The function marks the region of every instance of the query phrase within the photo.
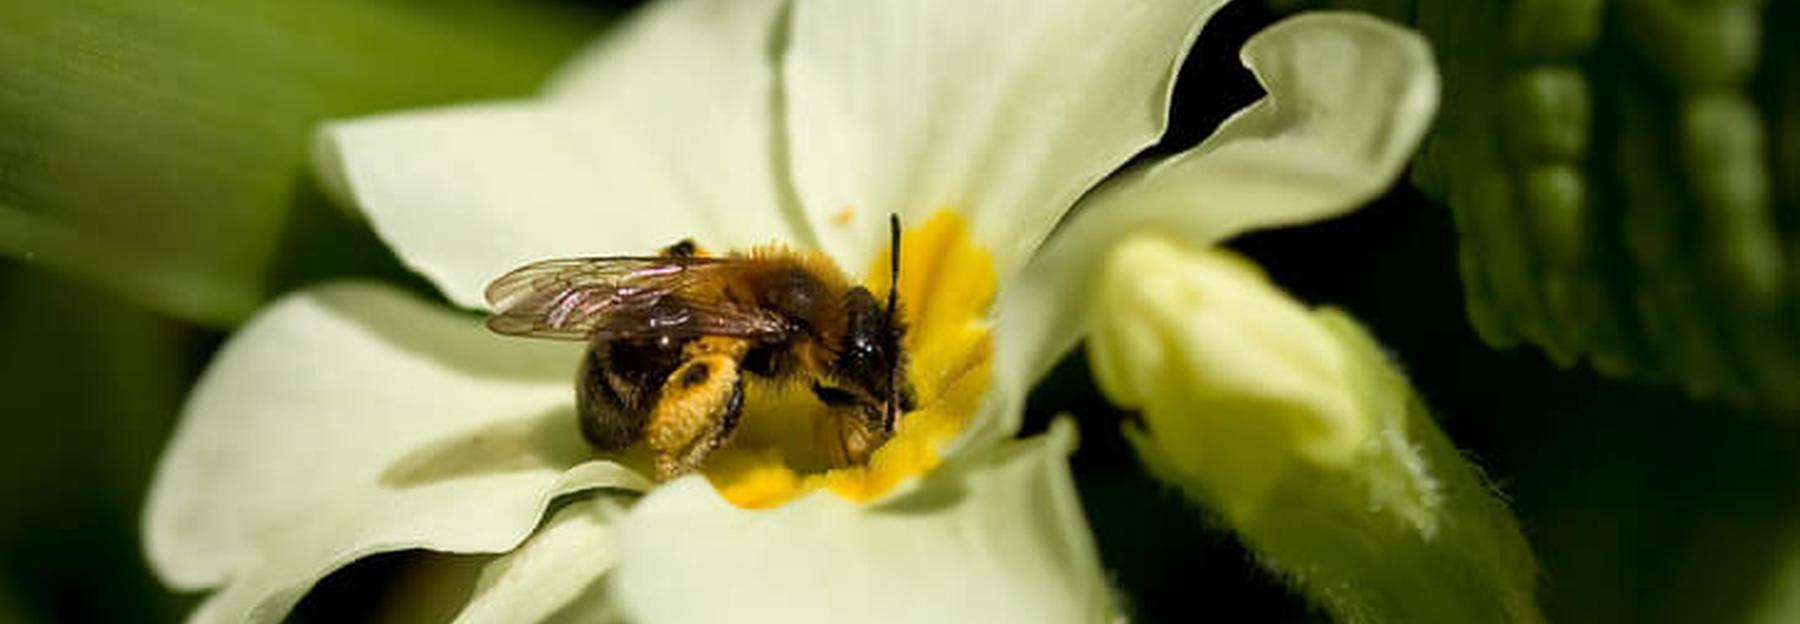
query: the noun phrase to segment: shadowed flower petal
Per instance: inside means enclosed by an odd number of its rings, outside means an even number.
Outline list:
[[[883,220],[892,212],[913,223],[943,208],[957,209],[970,220],[976,239],[990,246],[1002,281],[1015,272],[1081,194],[1163,134],[1174,76],[1200,28],[1224,0],[1085,1],[1081,0],[928,1],[916,0],[800,0],[794,3],[791,43],[783,69],[795,188],[825,248],[847,267],[865,267],[880,246]]]
[[[1437,103],[1438,75],[1426,43],[1410,31],[1363,15],[1319,12],[1283,21],[1254,36],[1243,49],[1245,64],[1258,76],[1270,95],[1227,120],[1214,135],[1197,147],[1126,174],[1096,192],[1034,259],[1016,287],[1002,293],[996,341],[996,382],[1003,388],[1024,389],[1081,338],[1104,249],[1131,232],[1152,231],[1196,247],[1214,243],[1249,230],[1297,224],[1332,217],[1361,205],[1394,182],[1429,124]]]
[[[778,508],[758,511],[733,507],[702,480],[681,480],[652,492],[618,525],[620,556],[614,592],[631,616],[646,622],[778,621],[787,622],[1091,622],[1103,620],[1111,608],[1095,551],[1068,472],[1066,457],[1074,444],[1072,423],[1062,421],[1039,439],[1001,444],[978,458],[955,461],[926,476],[917,489],[869,507],[820,491]]]
[[[418,548],[455,552],[505,552],[526,538],[548,500],[557,493],[595,487],[647,488],[637,475],[611,462],[587,461],[570,413],[568,378],[576,353],[564,345],[510,343],[488,335],[477,320],[373,285],[335,285],[287,297],[259,315],[222,348],[190,398],[179,428],[163,457],[147,503],[145,537],[151,563],[168,583],[187,589],[224,585],[196,613],[196,621],[278,621],[319,578],[345,563],[373,553]]]
[[[715,248],[743,247],[770,241],[808,242],[811,233],[791,226],[778,199],[768,41],[783,3],[777,0],[677,0],[656,3],[568,66],[545,99],[393,115],[334,124],[320,134],[320,174],[352,195],[376,230],[407,264],[434,282],[455,304],[482,308],[482,290],[491,279],[526,262],[550,257],[644,254],[688,236]]]
[[[623,512],[614,501],[601,498],[573,502],[559,510],[520,547],[484,566],[470,601],[456,617],[455,624],[475,624],[544,621],[597,588],[615,562],[617,548],[612,524]],[[604,612],[589,612],[582,621],[595,621]]]

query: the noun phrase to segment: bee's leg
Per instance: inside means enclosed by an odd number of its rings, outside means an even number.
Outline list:
[[[666,247],[661,250],[660,255],[670,257],[694,257],[707,255],[703,251],[692,238],[685,238]]]
[[[835,467],[866,465],[874,452],[888,437],[870,426],[865,416],[860,413],[860,407],[836,407],[829,410],[826,416],[815,421],[815,438],[826,451],[831,465]]]
[[[815,421],[814,438],[826,451],[833,466],[866,465],[872,453],[892,436],[894,428],[888,421],[883,410],[870,404],[851,392],[815,382],[812,387],[813,394],[829,409],[826,416]]]
[[[724,446],[736,431],[741,420],[743,400],[743,381],[740,376],[729,391],[723,404],[715,414],[712,429],[688,448],[681,458],[680,466],[684,472],[694,470],[714,451]]]
[[[667,480],[695,470],[711,452],[724,445],[735,431],[741,415],[743,399],[743,382],[740,366],[743,348],[728,341],[723,343],[689,345],[690,358],[668,376],[662,387],[659,400],[650,417],[645,436],[655,457],[658,480]],[[710,343],[715,339],[701,338],[695,343]]]

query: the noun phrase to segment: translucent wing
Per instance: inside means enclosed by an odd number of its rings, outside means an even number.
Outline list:
[[[527,265],[498,278],[489,285],[484,295],[495,312],[487,321],[488,328],[503,334],[577,340],[593,337],[631,337],[720,335],[752,337],[777,335],[788,330],[783,318],[751,305],[723,300],[718,284],[734,270],[734,260],[728,258],[660,257],[602,257],[547,260]]]

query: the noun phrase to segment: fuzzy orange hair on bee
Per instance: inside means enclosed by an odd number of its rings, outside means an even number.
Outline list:
[[[890,288],[884,304],[822,253],[771,245],[719,256],[706,255],[690,238],[666,247],[659,255],[553,259],[527,264],[492,281],[484,294],[494,312],[486,326],[500,334],[588,342],[576,383],[577,415],[584,438],[598,449],[615,452],[643,442],[651,449],[659,482],[690,472],[731,439],[741,419],[746,384],[803,385],[832,413],[834,438],[827,441],[833,460],[840,465],[861,464],[895,432],[899,415],[911,409],[915,397],[906,376],[898,298],[899,220],[891,216]]]

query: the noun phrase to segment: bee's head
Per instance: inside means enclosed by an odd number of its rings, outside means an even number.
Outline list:
[[[871,292],[860,286],[852,289],[846,302],[847,324],[843,348],[838,358],[835,374],[847,385],[863,393],[861,406],[870,412],[870,419],[881,424],[884,433],[891,433],[897,423],[898,415],[913,408],[914,396],[906,375],[906,358],[902,344],[906,332],[897,297],[900,235],[898,217],[890,218],[892,244],[889,289],[885,303],[879,303]]]
[[[906,360],[902,344],[905,328],[899,317],[877,302],[873,295],[863,287],[852,289],[847,302],[847,325],[842,348],[833,367],[832,373],[846,389],[855,391],[863,408],[876,411],[870,417],[879,419],[890,432],[898,413],[911,409],[913,400],[910,386],[906,382],[905,366]]]

